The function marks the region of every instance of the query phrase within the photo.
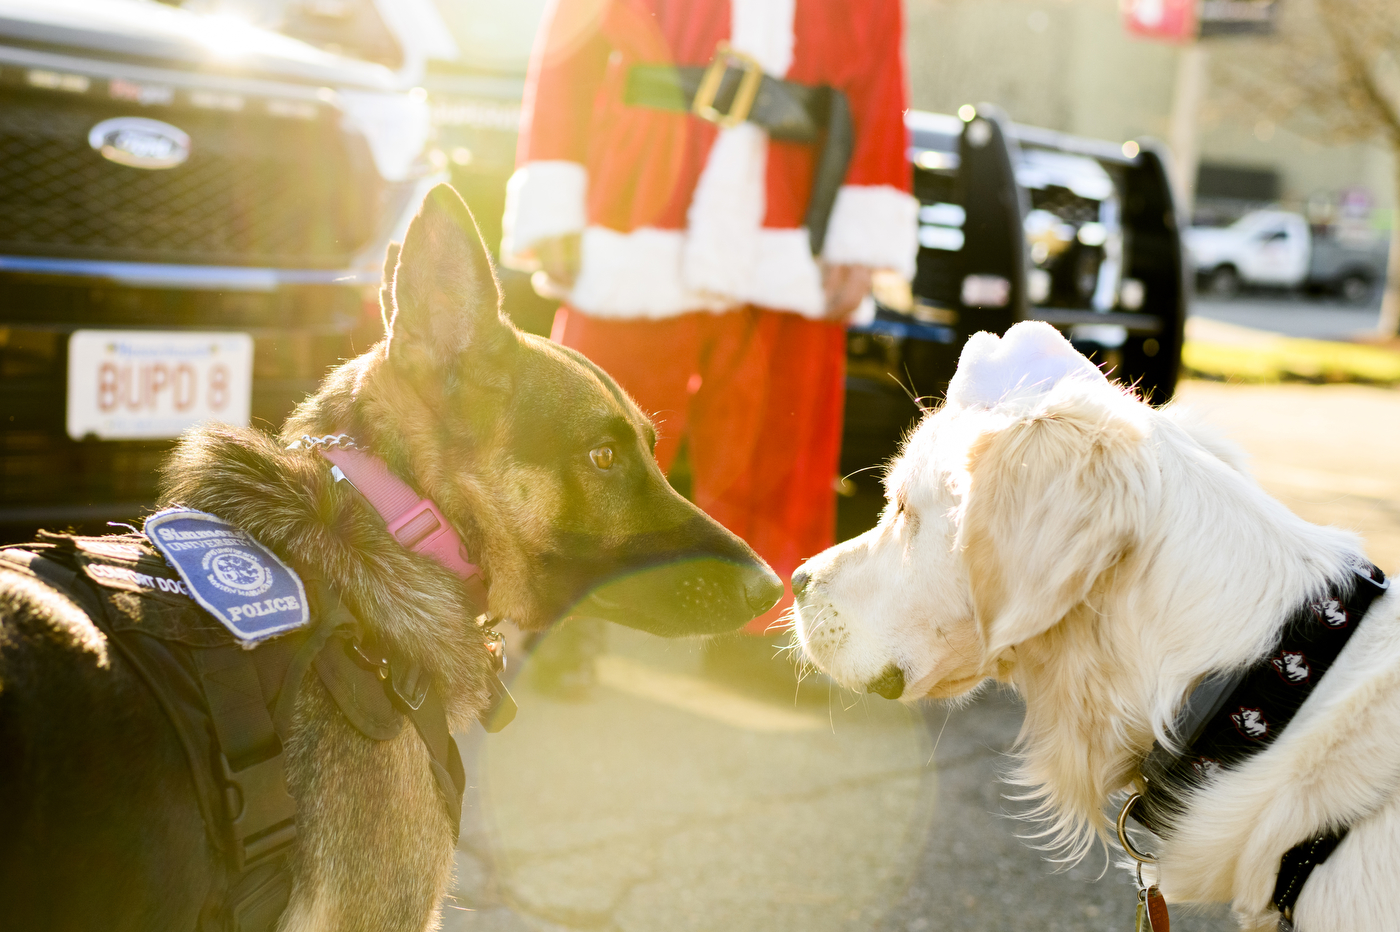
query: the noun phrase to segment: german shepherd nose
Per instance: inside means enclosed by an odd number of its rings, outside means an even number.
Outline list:
[[[784,589],[781,579],[768,567],[761,566],[755,576],[746,582],[745,591],[749,607],[757,616],[772,608],[782,597]]]

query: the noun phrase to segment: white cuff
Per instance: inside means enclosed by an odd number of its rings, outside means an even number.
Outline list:
[[[534,245],[542,239],[582,232],[586,224],[587,171],[581,163],[559,160],[529,162],[514,173],[507,184],[501,253],[501,262],[510,267],[531,271],[539,266],[532,253]]]
[[[865,265],[877,269],[890,269],[911,280],[914,275],[918,248],[917,231],[918,202],[915,198],[891,186],[867,186],[845,185],[839,189],[831,215],[821,257],[828,263]]]

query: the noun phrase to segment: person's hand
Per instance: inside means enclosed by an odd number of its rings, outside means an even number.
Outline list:
[[[533,245],[533,250],[546,277],[560,290],[566,292],[572,288],[579,273],[581,262],[581,236],[577,232],[539,240]]]
[[[869,266],[845,264],[824,264],[822,271],[823,285],[826,301],[825,318],[829,320],[843,320],[856,310],[862,300],[871,291],[873,270]]]

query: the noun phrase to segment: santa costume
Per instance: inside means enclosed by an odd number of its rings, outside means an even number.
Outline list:
[[[917,203],[910,195],[900,1],[881,0],[556,0],[548,10],[530,63],[516,170],[508,188],[501,261],[518,268],[538,268],[533,248],[545,238],[581,235],[580,272],[555,320],[553,337],[596,361],[655,418],[660,434],[657,459],[668,470],[684,438],[688,441],[695,503],[750,543],[785,579],[802,560],[832,544],[844,381],[844,325],[826,320],[820,263],[861,265],[913,276]],[[759,113],[784,87],[803,99],[834,88],[848,107],[850,139],[843,177],[829,187],[825,210],[809,225],[808,211],[827,144],[784,141],[781,129],[763,125]],[[728,111],[688,112],[694,88],[671,110],[638,96],[638,77],[711,67],[719,56]],[[757,77],[767,75],[750,119],[723,119],[744,108],[730,78]],[[823,138],[835,139],[834,115]]]

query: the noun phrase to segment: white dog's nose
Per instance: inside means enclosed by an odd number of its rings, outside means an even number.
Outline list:
[[[900,698],[905,688],[905,678],[903,670],[896,664],[890,663],[878,677],[870,681],[866,686],[867,692],[874,693],[891,700],[896,700]]]
[[[810,580],[810,575],[804,567],[795,571],[791,578],[791,587],[794,597],[800,597],[806,588]]]

